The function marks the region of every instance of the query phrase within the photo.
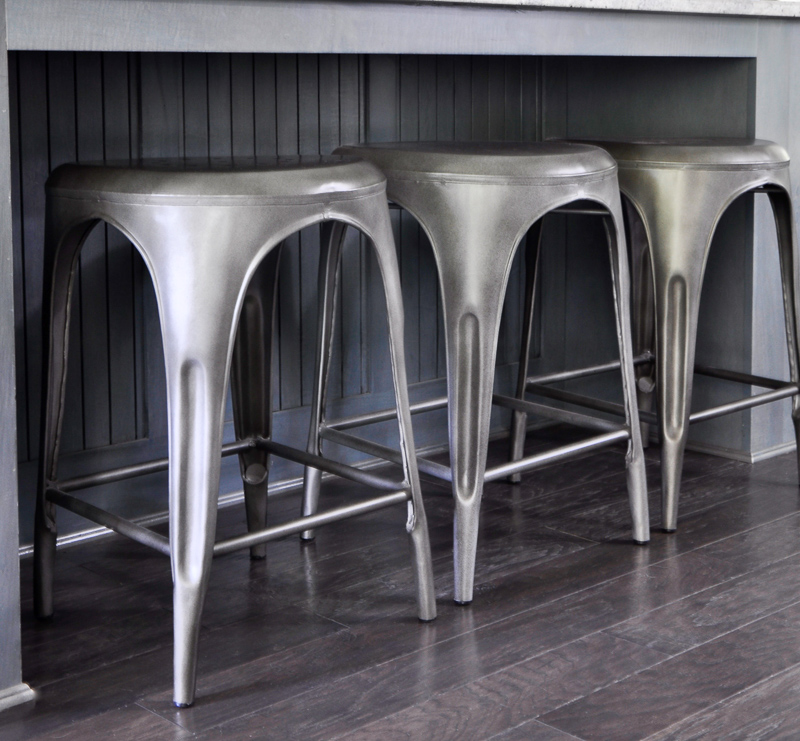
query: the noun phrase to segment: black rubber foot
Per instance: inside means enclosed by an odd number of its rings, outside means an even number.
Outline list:
[[[267,558],[266,554],[264,555],[255,555],[251,553],[250,556],[250,560],[253,561],[263,561]]]
[[[676,528],[670,529],[666,528],[662,528],[662,532],[667,534],[676,532]]]
[[[642,541],[634,539],[634,541],[633,539],[634,544],[641,546],[648,546],[650,541]]]
[[[463,601],[455,600],[454,598],[454,602],[456,605],[463,606],[467,606],[471,604],[472,600],[467,601]]]
[[[181,703],[173,702],[173,704],[176,708],[183,709],[190,707],[191,707],[192,703]]]
[[[418,617],[418,621],[422,623],[430,623],[436,620],[436,617],[425,619]]]

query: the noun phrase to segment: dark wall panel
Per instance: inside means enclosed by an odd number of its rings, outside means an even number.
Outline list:
[[[44,182],[51,169],[66,161],[136,157],[290,155],[328,153],[341,143],[393,140],[530,140],[573,135],[745,134],[752,130],[752,71],[748,60],[637,60],[499,57],[70,53],[17,52],[10,55],[14,235],[19,457],[32,470],[38,453]],[[164,452],[166,420],[163,360],[155,297],[142,260],[123,236],[111,228],[99,228],[90,236],[81,258],[74,302],[64,440],[65,466],[73,471],[146,458]],[[601,233],[591,225],[553,216],[546,225],[533,372],[563,367],[565,358],[580,363],[590,355],[615,355],[614,330],[609,320],[608,267]],[[342,291],[331,376],[331,396],[342,410],[364,411],[370,403],[391,403],[383,302],[377,270],[367,244],[350,230],[341,267]],[[316,269],[320,231],[313,227],[287,240],[280,279],[274,371],[278,433],[304,444],[304,408],[310,403],[316,330]],[[433,255],[424,232],[409,214],[393,211],[405,305],[408,376],[423,393],[440,392],[446,368],[442,317]],[[512,377],[521,326],[523,258],[519,254],[511,274],[498,351],[501,384]],[[418,440],[427,445],[445,441],[444,414],[419,423]],[[748,265],[741,259],[726,275],[742,281]],[[277,465],[275,478],[294,476],[297,469]],[[723,99],[727,116],[717,115]]]

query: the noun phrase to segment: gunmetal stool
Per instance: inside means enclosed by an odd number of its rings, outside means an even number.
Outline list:
[[[357,155],[375,163],[388,176],[387,196],[417,217],[430,238],[437,264],[445,321],[448,398],[411,407],[415,412],[448,406],[451,468],[420,459],[420,470],[452,482],[455,500],[454,545],[456,603],[468,603],[472,600],[482,484],[623,440],[629,440],[627,471],[634,540],[649,541],[648,503],[643,455],[637,416],[628,309],[629,279],[615,162],[597,147],[564,143],[496,144],[434,142],[381,144],[341,147],[336,153]],[[579,200],[592,201],[605,220],[614,282],[623,381],[628,422],[624,425],[492,393],[500,316],[513,257],[526,232],[548,212]],[[492,403],[601,431],[599,435],[579,442],[485,471]],[[344,430],[349,421],[327,422],[322,432],[326,440],[357,444]],[[307,474],[305,513],[315,512],[318,492],[313,475]]]
[[[656,421],[650,410],[654,387],[656,391],[661,448],[662,528],[669,533],[676,529],[682,466],[689,424],[792,396],[792,416],[796,434],[800,440],[800,411],[797,324],[798,259],[789,174],[789,155],[779,144],[761,140],[699,139],[687,140],[591,141],[607,150],[619,164],[619,180],[628,219],[633,271],[633,324],[637,347],[644,359],[655,351],[655,380],[651,362],[637,366],[640,410],[646,423]],[[708,252],[718,221],[730,204],[744,193],[767,193],[775,216],[779,248],[791,383],[731,371],[694,366],[699,303]],[[695,373],[765,388],[770,391],[690,414],[693,377]]]
[[[416,465],[405,375],[401,291],[382,175],[373,165],[350,158],[331,157],[251,162],[145,162],[129,165],[64,165],[53,172],[47,183],[46,268],[43,314],[46,335],[40,478],[35,527],[35,612],[42,618],[53,614],[52,584],[56,537],[55,504],[165,553],[171,559],[174,588],[174,703],[182,708],[194,702],[198,632],[212,556],[262,544],[315,526],[395,504],[407,503],[420,620],[432,620],[436,613],[429,542]],[[283,238],[304,227],[333,220],[355,226],[371,238],[383,276],[389,319],[389,339],[401,441],[402,481],[375,475],[283,445],[271,440],[271,339],[279,249]],[[131,240],[144,259],[154,283],[160,315],[166,365],[170,459],[72,480],[57,480],[56,465],[64,401],[69,311],[78,253],[88,233],[100,220],[116,226]],[[266,528],[267,475],[272,454],[382,489],[379,497],[321,513],[310,522],[293,522]],[[169,468],[170,539],[73,497],[70,491]],[[214,544],[226,388],[230,363],[237,441],[224,447],[223,454],[239,454],[244,482],[249,533]],[[329,261],[328,247],[323,247],[322,264]],[[332,289],[322,280],[323,295]]]

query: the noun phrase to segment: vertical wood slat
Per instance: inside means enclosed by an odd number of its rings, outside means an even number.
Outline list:
[[[48,71],[48,96],[50,169],[75,160],[77,156],[75,81],[75,54],[68,52],[52,52],[47,55]],[[66,453],[84,449],[83,426],[83,401],[81,328],[79,319],[81,315],[81,293],[75,290],[72,299],[72,318],[69,329],[69,345],[71,349],[68,360],[61,450]]]
[[[123,234],[111,227],[106,227],[107,255],[109,374],[110,418],[110,444],[136,440],[136,404],[137,386],[135,356],[133,259],[135,250]],[[126,55],[105,54],[102,59],[103,77],[104,155],[108,159],[128,159],[130,155],[130,117],[128,89],[128,59]]]
[[[366,392],[362,370],[363,355],[361,350],[363,332],[360,291],[355,289],[361,285],[363,253],[359,238],[354,229],[347,229],[340,270],[340,283],[349,289],[340,292],[341,338],[341,393],[344,398]],[[362,82],[363,64],[359,57],[352,55],[339,57],[339,135],[341,144],[350,144],[362,141],[365,136],[364,109],[363,97],[365,93]]]
[[[419,273],[421,244],[423,240],[421,228],[415,218],[409,212],[401,211],[400,216],[398,248],[405,315],[405,346],[408,378],[410,383],[418,382],[421,377],[421,331],[420,278]],[[399,139],[405,141],[417,141],[419,137],[419,107],[418,103],[419,89],[418,83],[419,65],[418,56],[402,56],[400,60],[400,86]]]
[[[181,55],[139,55],[138,77],[140,95],[139,110],[139,131],[140,153],[143,158],[181,157],[185,150],[183,111],[183,61]],[[166,412],[167,408],[164,359],[157,304],[151,281],[146,279],[143,288],[143,303],[146,374],[147,404],[151,436],[165,437],[167,428]]]
[[[320,228],[316,225],[305,229],[298,235],[300,276],[300,364],[293,374],[301,380],[300,398],[302,405],[310,405],[312,400],[313,384],[316,350],[317,290],[317,268],[319,264],[320,244]],[[298,58],[297,98],[298,102],[298,154],[303,155],[319,155],[320,148],[319,58],[315,55],[303,55]]]
[[[184,130],[184,153],[186,157],[205,157],[210,156],[209,138],[209,100],[208,55],[198,54],[184,54],[182,58],[183,72],[183,89],[182,93]]]
[[[24,300],[24,265],[21,227],[22,221],[22,192],[19,104],[19,57],[15,54],[8,54],[10,147],[11,217],[13,222],[11,251],[14,269],[13,280],[13,303],[15,322],[14,332],[15,354],[16,402],[17,456],[23,461],[29,459],[28,432],[28,387],[25,330],[27,319]]]
[[[420,237],[418,254],[419,310],[419,378],[421,382],[439,377],[441,306],[435,260],[431,246],[424,231],[420,230]],[[437,139],[436,78],[436,58],[431,56],[420,56],[418,62],[417,84],[418,130],[418,140],[423,141]]]
[[[93,448],[110,444],[110,401],[109,376],[107,260],[105,230],[99,226],[93,230],[85,241],[80,254],[81,328],[83,359],[84,438],[86,447]],[[103,79],[102,58],[98,53],[76,56],[76,89],[77,155],[79,161],[94,161],[103,159],[104,128],[103,123]]]
[[[362,354],[370,360],[367,375],[370,392],[383,391],[391,388],[391,378],[388,345],[386,341],[386,312],[381,275],[372,248],[366,248],[363,276],[366,282],[364,287],[366,343],[362,348]],[[367,140],[371,142],[396,141],[399,136],[399,73],[397,56],[379,55],[370,60],[368,68],[367,119]],[[397,225],[396,220],[393,225],[396,234]]]
[[[279,279],[278,310],[280,361],[280,409],[302,406],[302,386],[299,371],[301,364],[300,320],[301,313],[299,236],[295,234],[285,240]],[[276,60],[277,155],[282,156],[298,155],[299,132],[297,91],[298,87],[298,55],[280,55]]]
[[[25,378],[21,378],[22,398],[26,400],[26,421],[20,428],[20,434],[26,434],[28,455],[37,456],[40,406],[41,368],[41,306],[43,263],[42,258],[44,198],[44,184],[49,171],[47,140],[47,120],[46,97],[39,95],[26,95],[25,90],[46,90],[46,57],[42,52],[21,60],[18,68],[19,96],[19,158],[21,170],[20,185],[22,213],[20,258],[24,312],[18,315],[17,322],[24,322]]]
[[[318,115],[319,119],[318,140],[319,153],[323,155],[330,154],[340,144],[340,59],[339,55],[326,54],[318,56]],[[328,398],[334,399],[342,397],[342,349],[343,331],[341,313],[342,298],[340,293],[333,338],[331,364],[329,369]],[[313,370],[317,332],[316,317],[312,317],[312,322],[308,327],[306,334],[313,337],[311,366]],[[308,392],[314,387],[309,385]],[[313,374],[309,383],[313,383]],[[341,264],[339,274],[341,281]]]
[[[254,105],[253,109],[254,121],[254,153],[256,157],[274,156],[277,152],[277,136],[276,57],[270,53],[262,55],[255,55],[253,65]],[[273,340],[272,369],[272,399],[273,409],[280,409],[280,349],[278,337],[274,335]]]
[[[231,56],[227,54],[209,54],[207,64],[208,119],[209,157],[230,157],[232,153],[232,116],[231,83]]]

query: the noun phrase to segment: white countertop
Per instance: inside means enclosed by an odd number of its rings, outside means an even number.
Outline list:
[[[602,10],[667,13],[745,16],[789,18],[796,17],[800,18],[800,1],[796,0],[423,0],[424,3],[436,4],[488,5],[548,9]]]

